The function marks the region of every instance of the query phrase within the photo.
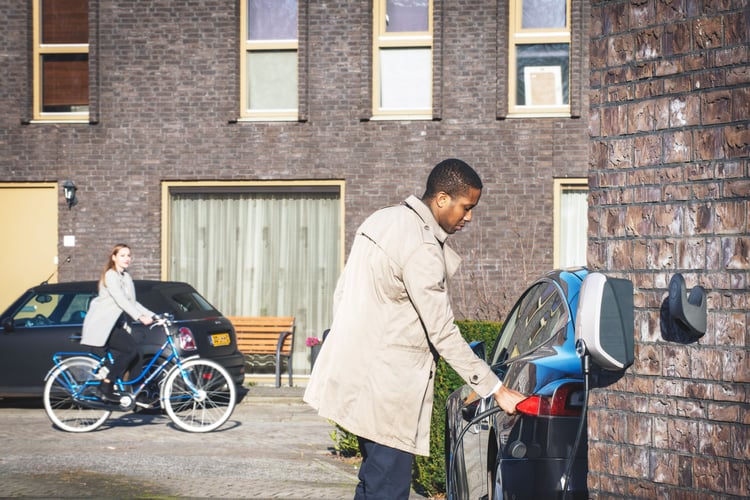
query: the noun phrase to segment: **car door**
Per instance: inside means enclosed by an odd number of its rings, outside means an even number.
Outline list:
[[[82,324],[92,293],[58,292],[52,293],[38,292],[31,294],[28,298],[14,313],[10,319],[11,328],[5,328],[0,336],[0,394],[38,396],[42,394],[45,375],[53,364],[52,357],[54,353],[64,351],[89,351],[79,345]]]
[[[561,289],[555,281],[550,279],[542,279],[530,287],[518,301],[504,323],[490,357],[490,365],[506,386],[527,395],[532,395],[543,386],[563,374],[548,367],[545,359],[557,356],[566,336],[566,329],[569,319],[569,311],[565,297]],[[494,431],[498,437],[500,449],[505,446],[514,427],[519,419],[519,415],[509,416],[501,412],[494,417]],[[489,426],[483,426],[483,443],[491,443],[489,436]],[[493,452],[481,458],[494,462]],[[493,475],[486,475],[485,492]],[[492,469],[495,463],[488,463],[487,468]]]

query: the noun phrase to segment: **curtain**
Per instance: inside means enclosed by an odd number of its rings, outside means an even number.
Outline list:
[[[340,269],[339,193],[244,193],[173,193],[171,197],[171,226],[169,279],[190,283],[226,316],[296,316],[296,326],[293,364],[295,373],[308,373],[310,367],[305,339],[310,336],[320,337],[331,321],[333,292]]]
[[[560,232],[560,259],[559,266],[562,268],[586,265],[587,261],[588,194],[587,190],[572,188],[568,189],[563,188],[561,197]]]

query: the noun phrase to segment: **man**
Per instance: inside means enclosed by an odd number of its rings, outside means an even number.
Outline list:
[[[315,364],[304,398],[322,417],[332,420],[358,437],[363,458],[355,499],[404,499],[409,497],[413,454],[428,455],[435,369],[438,356],[442,356],[478,394],[493,397],[506,413],[514,413],[516,405],[524,396],[503,386],[485,362],[475,356],[455,325],[446,280],[457,270],[460,259],[445,243],[447,236],[461,230],[470,220],[481,195],[482,183],[476,172],[462,160],[447,159],[435,166],[428,178],[426,190],[421,200],[412,195],[400,205],[379,210],[366,219],[357,231],[349,257],[334,294],[334,316],[330,331]]]

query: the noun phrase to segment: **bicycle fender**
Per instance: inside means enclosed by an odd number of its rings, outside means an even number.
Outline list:
[[[62,366],[71,360],[83,359],[98,361],[101,359],[91,353],[81,352],[65,352],[63,353],[56,353],[53,357],[54,362],[53,366],[49,369],[43,380],[46,382],[54,370]],[[67,356],[61,361],[56,361],[57,357]]]

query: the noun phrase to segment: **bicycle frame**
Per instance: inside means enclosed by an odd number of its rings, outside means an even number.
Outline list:
[[[170,329],[171,321],[166,321],[161,326],[165,328],[166,339],[159,349],[142,369],[140,374],[136,378],[126,381],[119,379],[115,381],[116,387],[123,389],[130,387],[134,387],[129,395],[133,402],[140,393],[174,361],[175,366],[169,369],[182,369],[182,363],[191,359],[199,358],[199,354],[182,358],[173,338],[174,333]],[[103,357],[90,352],[58,352],[53,355],[54,364],[45,377],[46,381],[54,370],[73,357],[89,357],[97,362],[94,374],[99,374],[107,361],[112,362],[114,358],[108,349]],[[95,401],[96,397],[84,394],[86,388],[100,384],[105,375],[96,381],[87,380],[81,385],[76,381],[66,379],[66,383],[70,389],[71,395],[76,399],[82,400]],[[190,381],[186,380],[187,385],[192,391],[197,392],[197,390]],[[167,350],[169,353],[159,365],[157,362]]]

